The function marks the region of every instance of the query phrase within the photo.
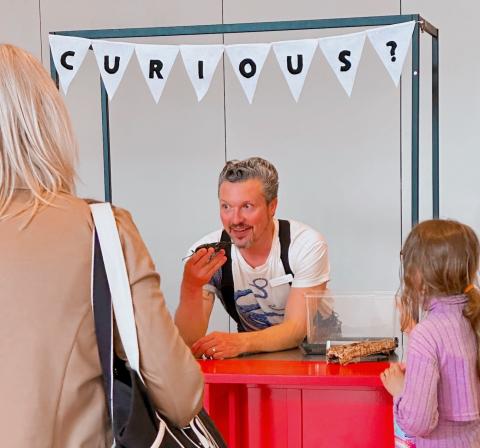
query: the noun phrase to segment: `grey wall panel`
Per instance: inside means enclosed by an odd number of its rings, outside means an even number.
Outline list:
[[[223,81],[220,70],[216,73],[209,92],[199,104],[179,58],[159,104],[155,104],[135,62],[129,68],[116,96],[111,103],[112,173],[114,201],[132,210],[137,218],[141,232],[155,257],[158,267],[164,278],[163,286],[171,309],[176,307],[180,277],[183,267],[181,260],[190,245],[205,234],[219,227],[215,176],[224,163]],[[203,37],[181,38],[185,42],[217,42],[219,38]]]
[[[277,66],[274,56],[270,54],[261,77],[253,105],[248,105],[229,66],[226,74],[227,114],[227,156],[238,158],[256,154],[269,158],[278,166],[281,178],[279,215],[305,221],[322,232],[329,242],[332,267],[331,287],[343,290],[396,289],[398,282],[398,255],[401,238],[401,218],[399,121],[400,95],[367,40],[351,99],[346,96],[320,51],[316,53],[299,102],[295,103]],[[225,21],[242,22],[254,16],[256,21],[343,17],[396,14],[400,11],[398,2],[323,2],[301,2],[253,2],[248,8],[235,2],[225,2]],[[326,36],[354,32],[360,29],[347,29],[298,31],[227,36],[227,43],[269,41]]]
[[[42,42],[40,38],[41,30],[41,24],[38,0],[22,0],[13,2],[2,0],[1,5],[2,14],[0,16],[0,42],[5,43],[9,43],[25,49],[39,58],[41,57],[41,48]]]
[[[80,196],[103,200],[104,196],[102,142],[101,130],[100,79],[98,68],[93,53],[89,51],[76,77],[69,87],[68,94],[64,95],[72,120],[79,143],[80,151],[78,170],[77,192]]]
[[[399,0],[369,0],[368,2],[348,1],[324,0],[320,2],[312,2],[308,0],[301,0],[293,2],[279,1],[275,1],[271,0],[259,2],[254,0],[247,0],[240,2],[233,0],[224,0],[224,16],[226,22],[252,22],[280,20],[295,20],[325,18],[346,17],[399,14]]]
[[[127,0],[97,2],[93,0],[85,0],[80,3],[71,3],[54,0],[41,0],[42,16],[44,24],[43,29],[47,31],[82,29],[111,28],[146,27],[181,25],[215,23],[221,22],[221,0],[206,0],[200,3],[192,0],[187,0],[182,2],[146,0],[138,3]]]
[[[174,311],[178,302],[179,287],[183,269],[182,258],[191,244],[205,233],[219,227],[215,180],[212,184],[224,162],[223,89],[222,70],[217,71],[210,90],[202,102],[198,103],[179,56],[159,104],[155,103],[141,74],[134,54],[114,98],[109,102],[110,112],[113,202],[130,210],[150,251],[162,278],[162,287],[170,310]],[[56,1],[43,0],[42,7],[46,30],[55,30],[163,26],[221,22],[220,1],[210,1],[200,4],[193,2],[174,3],[143,2],[142,9],[130,2],[84,3],[73,8]],[[93,53],[89,52],[66,98],[79,139],[81,148],[78,191],[82,196],[103,198],[103,175],[99,73]],[[147,38],[127,41],[132,42],[173,44],[188,43],[218,43],[222,39],[218,36],[185,36],[180,38]],[[228,319],[223,311],[216,309],[212,321],[215,328],[228,328]]]
[[[329,241],[332,265],[332,287],[343,290],[396,289],[398,282],[398,254],[400,245],[400,150],[398,141],[399,117],[399,94],[370,45],[366,42],[352,97],[347,97],[320,51],[315,56],[300,101],[295,103],[279,70],[275,59],[271,53],[261,75],[253,105],[248,104],[230,67],[226,71],[227,119],[227,157],[236,158],[258,155],[268,158],[278,166],[281,179],[278,215],[306,222],[322,232]],[[331,35],[332,31],[309,31],[300,33],[265,33],[260,36],[228,36],[228,43],[260,40],[265,41]],[[337,35],[352,30],[336,30]]]

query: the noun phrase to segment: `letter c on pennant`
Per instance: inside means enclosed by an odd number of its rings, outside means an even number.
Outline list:
[[[74,51],[66,51],[61,55],[60,62],[62,66],[68,70],[73,70],[74,68],[74,67],[66,61],[67,57],[72,57],[76,54],[75,53]]]

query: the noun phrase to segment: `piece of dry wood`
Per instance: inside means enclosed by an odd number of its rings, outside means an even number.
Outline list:
[[[395,338],[387,338],[385,339],[359,342],[355,342],[350,344],[331,346],[327,352],[327,360],[330,362],[338,362],[342,365],[345,365],[353,361],[358,358],[370,355],[383,353],[386,354],[393,350],[397,347],[397,342]]]

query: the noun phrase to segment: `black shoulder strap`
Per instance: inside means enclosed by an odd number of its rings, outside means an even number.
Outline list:
[[[237,311],[234,299],[234,289],[232,269],[231,249],[231,245],[230,244],[225,250],[225,254],[227,258],[226,263],[222,267],[222,274],[220,292],[221,290],[221,300],[224,307],[228,314],[234,319],[237,324],[238,330],[239,332],[244,331],[240,321],[240,318]],[[231,240],[227,232],[223,229],[221,237],[221,242],[230,242]]]
[[[279,219],[279,236],[281,251],[281,259],[286,275],[290,274],[294,277],[294,274],[291,269],[289,264],[289,260],[288,253],[291,240],[290,229],[290,222],[286,220]]]
[[[95,231],[93,269],[93,277],[92,300],[96,337],[103,377],[108,412],[110,417],[112,413],[111,405],[112,403],[112,395],[111,393],[113,380],[111,366],[113,356],[112,335],[112,305],[110,291],[104,264],[103,257],[96,229]]]
[[[228,260],[222,267],[222,275],[220,291],[221,291],[221,301],[228,314],[234,319],[237,324],[239,332],[245,331],[241,323],[236,307],[234,299],[234,290],[231,253],[231,246],[229,246],[224,250]],[[286,274],[290,274],[294,275],[290,267],[288,253],[291,240],[290,233],[290,222],[286,220],[279,220],[279,238],[281,250],[281,260]],[[223,229],[220,241],[230,242],[231,240],[227,232]]]

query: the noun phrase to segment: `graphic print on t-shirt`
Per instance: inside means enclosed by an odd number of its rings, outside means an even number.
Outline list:
[[[289,263],[294,275],[293,279],[285,279],[286,273],[281,258],[281,247],[278,234],[278,220],[274,219],[275,227],[270,254],[263,265],[252,267],[246,262],[238,248],[233,244],[231,248],[232,275],[233,279],[235,304],[243,327],[246,331],[263,329],[283,322],[286,307],[291,287],[306,288],[317,286],[329,280],[329,267],[327,245],[322,235],[306,225],[296,221],[290,220],[290,234],[291,240],[288,253]],[[222,282],[222,269],[219,269],[210,281],[204,288],[221,298]],[[218,229],[195,243],[190,249],[190,254],[201,244],[217,242],[221,239],[222,229]]]
[[[244,322],[249,326],[251,326],[257,329],[263,329],[271,326],[275,318],[283,319],[284,313],[270,312],[265,309],[271,308],[270,304],[268,304],[268,299],[269,297],[267,288],[268,280],[264,278],[256,278],[248,285],[252,288],[235,291],[234,298],[238,312]],[[262,301],[265,301],[264,306],[261,306]]]

